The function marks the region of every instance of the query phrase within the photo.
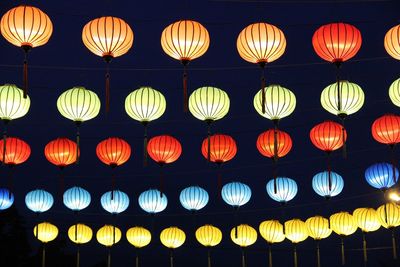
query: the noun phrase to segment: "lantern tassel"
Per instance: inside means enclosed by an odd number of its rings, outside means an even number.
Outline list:
[[[211,264],[211,252],[209,247],[207,250],[207,257],[208,261],[207,259],[208,265],[208,267],[209,267],[213,266]]]
[[[110,77],[109,66],[109,62],[107,62],[107,70],[105,76],[105,87],[106,105],[106,115],[109,111],[110,107]]]
[[[347,157],[347,145],[345,133],[346,129],[345,131],[345,117],[343,116],[341,117],[342,131],[342,138],[343,142],[342,153],[343,158],[346,159]]]
[[[80,248],[78,243],[77,247],[76,262],[76,267],[80,267]]]
[[[393,259],[396,260],[397,260],[397,248],[395,234],[395,228],[392,228],[392,243],[393,255]]]
[[[164,165],[160,164],[160,198],[164,197],[163,196],[164,186],[164,179],[163,166]]]
[[[387,205],[385,202],[384,207],[384,215],[385,223],[388,224],[388,216]]]
[[[173,267],[174,266],[174,262],[173,249],[171,249],[170,252],[170,267]]]
[[[59,197],[62,201],[63,199],[63,193],[65,186],[63,167],[60,167],[59,178]]]
[[[107,265],[107,267],[111,267],[111,247],[109,247],[108,250]]]
[[[317,267],[321,267],[320,252],[320,247],[319,242],[317,239],[316,249],[317,263]]]
[[[187,68],[187,63],[183,63],[184,66],[183,71],[183,94],[184,108],[184,112],[187,113],[188,111],[188,85]]]
[[[364,266],[367,266],[368,257],[367,256],[367,246],[366,235],[364,231],[363,234],[363,254]]]
[[[46,265],[46,247],[45,243],[43,243],[42,254],[42,267],[45,267]]]
[[[397,182],[396,178],[397,180],[396,173],[396,160],[394,148],[394,145],[389,145],[390,149],[392,165],[393,181],[393,182],[395,186]]]
[[[273,162],[273,173],[274,185],[273,183],[274,187],[274,194],[277,194],[277,163],[274,159]]]
[[[25,56],[23,66],[23,98],[25,98],[26,100],[28,93],[28,65],[27,56],[27,52],[25,52]]]
[[[273,267],[272,251],[272,245],[273,244],[269,243],[268,254],[269,267]]]
[[[266,85],[265,74],[265,62],[263,62],[259,64],[261,68],[261,84],[262,102],[262,113],[264,114],[266,111],[266,106],[265,108],[266,102],[266,94],[265,89]]]
[[[139,250],[137,247],[136,251],[135,266],[138,267],[139,267]]]
[[[6,147],[7,139],[7,127],[8,121],[4,120],[3,138],[3,146],[2,161],[2,165],[5,165],[6,163],[6,149],[7,145]]]
[[[294,263],[294,267],[298,267],[298,263],[297,252],[297,248],[295,244],[294,245],[293,251]]]
[[[344,238],[345,237],[341,236],[341,262],[343,267],[345,264],[345,253],[344,242]]]
[[[147,150],[148,140],[147,127],[148,123],[146,122],[142,122],[142,123],[144,126],[144,132],[143,149],[143,165],[145,168],[148,164],[148,154]]]
[[[277,124],[275,124],[274,129],[274,161],[277,161],[278,159],[278,128]]]
[[[245,253],[245,249],[243,246],[241,249],[242,254],[241,252],[242,260],[242,267],[246,267],[246,260]]]
[[[217,196],[221,197],[222,195],[221,196],[222,184],[222,178],[221,167],[221,163],[219,163],[217,164],[218,168],[217,185]]]
[[[8,171],[10,172],[9,177],[8,184],[9,192],[8,196],[10,200],[11,199],[13,188],[14,187],[13,184],[14,169],[14,165],[9,165],[10,170]]]
[[[328,175],[328,189],[330,193],[332,189],[332,184],[331,169],[330,157],[330,153],[327,153],[327,159]]]
[[[112,184],[111,196],[111,200],[114,200],[114,194],[116,193],[114,193],[116,186],[116,180],[114,170],[112,173],[112,182],[111,180]]]
[[[234,231],[235,239],[239,238],[238,237],[238,208],[240,207],[236,206],[234,208],[234,219],[235,227]]]
[[[77,165],[79,164],[80,156],[80,128],[81,122],[77,121],[76,123],[75,121],[76,129],[76,145],[77,143],[76,150],[76,159],[75,164]]]
[[[207,122],[207,161],[210,162],[211,162],[211,139],[210,141],[211,137],[211,122]]]

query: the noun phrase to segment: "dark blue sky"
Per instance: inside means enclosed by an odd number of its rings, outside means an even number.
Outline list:
[[[27,116],[12,123],[9,128],[9,135],[20,137],[29,143],[33,151],[29,161],[15,169],[14,178],[15,205],[26,219],[28,228],[33,228],[36,218],[25,206],[24,197],[27,192],[38,187],[50,191],[56,197],[56,203],[50,211],[40,216],[40,220],[49,220],[59,227],[62,239],[66,238],[66,231],[75,221],[58,196],[58,170],[45,160],[43,150],[46,143],[60,136],[74,137],[74,125],[59,114],[56,107],[56,99],[64,91],[79,84],[93,90],[104,100],[104,62],[87,50],[81,39],[82,28],[89,20],[105,15],[117,16],[129,23],[135,34],[134,47],[125,55],[114,60],[111,65],[111,110],[107,117],[103,109],[97,118],[84,124],[81,129],[82,153],[80,165],[66,168],[65,187],[80,185],[92,193],[92,205],[80,214],[79,219],[96,230],[113,219],[101,208],[99,199],[102,193],[111,189],[111,170],[98,160],[95,153],[97,143],[110,136],[120,136],[130,143],[133,153],[130,161],[116,170],[118,187],[130,196],[131,204],[127,211],[117,217],[117,225],[124,231],[135,224],[151,228],[151,218],[144,213],[137,204],[137,197],[144,190],[158,185],[159,170],[155,163],[144,169],[142,163],[142,126],[129,118],[124,109],[124,99],[132,91],[143,85],[149,85],[161,91],[167,99],[167,110],[163,117],[149,126],[149,135],[170,134],[182,141],[183,154],[177,162],[165,168],[165,192],[169,200],[168,208],[155,219],[155,236],[150,246],[143,251],[142,266],[167,266],[169,252],[160,245],[158,236],[161,229],[175,224],[187,232],[187,241],[176,253],[176,266],[206,266],[205,252],[195,240],[191,215],[181,207],[178,199],[180,190],[187,186],[197,184],[205,188],[210,194],[210,204],[196,216],[196,224],[212,223],[223,230],[224,240],[213,254],[216,266],[240,266],[240,250],[230,241],[229,232],[234,223],[230,208],[218,198],[215,166],[207,164],[200,152],[201,141],[206,137],[205,124],[182,112],[181,79],[181,65],[162,52],[160,41],[161,32],[169,24],[179,19],[193,19],[202,23],[210,32],[211,44],[206,54],[189,65],[189,91],[208,84],[218,87],[230,94],[231,108],[227,117],[214,125],[212,131],[233,135],[238,145],[238,154],[230,163],[223,166],[223,183],[239,179],[253,189],[252,200],[241,209],[239,221],[257,227],[262,220],[299,217],[304,220],[318,213],[326,215],[343,210],[351,211],[362,206],[379,207],[384,198],[364,181],[364,170],[374,162],[389,160],[388,148],[373,141],[370,131],[371,124],[377,117],[385,113],[398,111],[388,98],[389,84],[400,76],[400,62],[388,57],[383,46],[383,38],[387,30],[399,22],[399,1],[279,1],[105,1],[30,1],[49,15],[54,25],[54,33],[48,44],[29,53],[31,109]],[[311,43],[312,34],[320,25],[336,21],[351,23],[361,30],[363,41],[361,49],[354,59],[343,65],[342,77],[360,85],[366,94],[365,106],[356,114],[348,118],[346,125],[348,133],[348,158],[344,161],[338,152],[333,155],[332,168],[344,177],[346,187],[340,195],[327,204],[311,189],[312,175],[325,169],[325,155],[311,144],[308,137],[309,130],[324,119],[337,119],[322,109],[319,102],[321,90],[335,81],[334,67],[324,62],[314,53]],[[277,25],[286,35],[287,51],[280,59],[266,68],[267,84],[278,83],[292,90],[297,98],[297,108],[291,116],[282,120],[280,127],[291,135],[294,143],[292,151],[279,164],[279,174],[296,179],[300,192],[281,214],[278,203],[269,199],[265,191],[265,182],[271,178],[272,168],[271,162],[259,154],[255,145],[258,134],[272,126],[271,122],[259,116],[253,108],[253,97],[259,85],[259,68],[242,60],[236,50],[236,36],[247,24],[263,21]],[[1,38],[0,84],[12,83],[22,86],[21,64],[24,57],[22,52]],[[339,266],[339,238],[333,234],[328,240],[321,242],[323,266]],[[133,266],[134,250],[124,238],[114,249],[114,266]],[[94,240],[82,248],[82,266],[89,266],[106,256],[106,249]],[[347,240],[349,266],[362,266],[361,235],[359,231]],[[260,238],[249,251],[248,266],[267,265],[266,243]],[[299,245],[299,266],[314,266],[314,243],[310,238]],[[287,240],[276,246],[275,266],[292,266],[291,245]],[[370,247],[390,247],[390,232],[382,229],[367,236]],[[378,262],[391,256],[390,248],[370,251],[370,266],[378,266]],[[14,1],[1,1],[0,8],[2,14],[15,5]],[[8,169],[0,168],[0,182],[5,185]]]

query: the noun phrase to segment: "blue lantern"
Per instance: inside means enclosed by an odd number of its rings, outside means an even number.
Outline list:
[[[312,182],[312,187],[315,192],[319,195],[323,197],[328,198],[333,197],[338,195],[342,192],[344,185],[344,181],[342,177],[337,173],[332,171],[329,173],[328,171],[324,171],[319,173],[318,173],[313,177]],[[329,191],[329,175],[330,175],[331,183],[331,188]]]
[[[0,188],[0,210],[5,210],[11,207],[14,201],[14,196],[8,189],[4,188]]]
[[[91,197],[90,193],[86,190],[80,187],[75,186],[71,188],[70,188],[64,192],[63,197],[63,202],[65,206],[73,211],[80,211],[88,207],[91,201]]]
[[[296,183],[293,179],[285,177],[277,177],[276,180],[276,192],[274,189],[274,179],[270,180],[267,184],[266,187],[267,193],[269,197],[278,202],[280,202],[284,204],[293,199],[296,195],[298,191],[298,188]]]
[[[369,185],[373,187],[381,190],[385,190],[391,187],[398,181],[399,173],[398,169],[393,166],[392,164],[386,163],[376,163],[367,168],[365,172],[365,178]],[[395,178],[393,174],[393,173],[393,169],[395,173]]]
[[[235,208],[239,208],[239,207],[244,205],[249,202],[250,199],[252,194],[250,187],[243,183],[239,182],[230,182],[232,183],[225,184],[222,189],[221,192],[222,197],[225,202],[229,205],[233,206]]]
[[[129,204],[129,198],[127,194],[119,190],[112,190],[114,191],[109,191],[103,194],[101,198],[101,204],[104,209],[108,212],[112,214],[118,214],[123,212],[128,208]]]
[[[138,199],[139,206],[146,212],[152,214],[158,213],[163,211],[167,206],[168,202],[167,198],[165,194],[156,189],[150,189],[141,193]]]
[[[198,186],[191,186],[182,190],[180,194],[180,202],[182,206],[186,209],[190,211],[197,211],[205,207],[207,204],[209,200],[209,196],[206,190]]]
[[[45,212],[49,210],[52,206],[54,202],[53,196],[48,192],[44,190],[40,189],[36,189],[36,190],[31,191],[26,195],[25,200],[25,201],[27,208],[34,212],[39,213]]]

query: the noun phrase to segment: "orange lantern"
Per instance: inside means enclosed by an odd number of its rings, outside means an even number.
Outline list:
[[[107,69],[105,77],[106,79],[106,112],[109,112],[110,98],[110,83],[109,62],[116,57],[122,56],[129,51],[133,44],[134,38],[134,34],[130,26],[123,20],[117,17],[105,16],[107,17],[102,17],[92,20],[85,25],[82,32],[82,39],[85,46],[94,54],[103,58],[107,64]]]
[[[285,156],[289,153],[292,147],[292,140],[289,134],[283,131],[273,129],[269,129],[258,136],[256,145],[259,152],[264,156],[270,158],[274,160]]]
[[[5,164],[12,167],[13,166],[21,164],[25,162],[29,157],[31,153],[31,150],[29,145],[24,141],[18,138],[12,137],[8,137],[6,140],[4,149],[4,142],[1,143],[0,148],[0,153],[2,153],[3,157],[1,161]]]
[[[388,145],[392,147],[400,142],[400,116],[392,114],[389,114],[382,116],[375,120],[373,124],[371,129],[373,138],[378,142]]]
[[[45,146],[44,153],[47,160],[54,165],[62,169],[69,165],[75,163],[77,158],[77,152],[79,155],[79,149],[77,148],[77,144],[73,141],[67,138],[58,138],[51,141]]]
[[[395,59],[400,60],[400,24],[391,28],[386,34],[384,40],[384,45],[385,49],[389,55]]]
[[[171,24],[164,29],[161,35],[161,46],[165,53],[171,57],[180,61],[184,67],[183,74],[183,83],[184,105],[184,111],[187,112],[188,108],[187,76],[187,65],[193,60],[203,55],[207,51],[210,44],[210,39],[208,31],[203,25],[198,22],[190,20],[180,20]]]
[[[47,43],[51,36],[53,31],[53,26],[49,17],[42,11],[38,8],[31,6],[21,5],[6,12],[1,19],[0,24],[0,32],[7,41],[14,45],[22,48],[25,54],[24,65],[23,63],[24,81],[24,98],[27,98],[28,82],[28,66],[27,55],[30,50],[35,47],[41,46]]]

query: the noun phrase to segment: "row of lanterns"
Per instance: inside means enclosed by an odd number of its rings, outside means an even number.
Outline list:
[[[286,221],[282,224],[277,220],[268,220],[260,223],[258,232],[269,245],[269,267],[273,266],[271,247],[275,244],[282,242],[287,239],[294,245],[293,256],[294,267],[298,265],[297,252],[296,246],[310,237],[317,242],[316,257],[316,266],[321,267],[319,242],[327,238],[334,232],[341,238],[341,264],[345,264],[344,238],[354,234],[359,227],[363,234],[363,257],[365,264],[368,260],[367,251],[366,233],[377,231],[381,226],[392,231],[393,259],[397,259],[396,242],[394,229],[400,225],[400,207],[393,203],[387,203],[377,209],[369,208],[357,208],[351,214],[347,212],[339,212],[332,215],[328,219],[318,215],[311,217],[304,221],[297,218]],[[242,266],[246,267],[245,249],[256,243],[258,236],[257,230],[246,224],[240,224],[231,230],[230,236],[233,242],[242,248]],[[195,238],[201,245],[208,248],[208,266],[211,266],[210,249],[220,244],[223,237],[222,231],[215,226],[207,224],[198,228],[195,232]],[[169,227],[161,231],[160,238],[161,243],[171,251],[171,267],[173,266],[173,250],[179,248],[185,243],[186,235],[184,231],[177,227]],[[152,240],[152,232],[143,227],[136,226],[126,230],[126,240],[137,249],[145,248]],[[106,225],[97,230],[96,236],[97,241],[109,249],[121,240],[122,232],[119,228],[113,225]],[[92,229],[87,225],[79,223],[69,227],[68,236],[71,241],[79,245],[90,242],[93,235]],[[49,243],[58,236],[58,227],[48,222],[43,222],[35,226],[34,231],[35,236],[43,243]],[[108,265],[111,266],[111,257],[110,250],[108,250]],[[139,266],[139,258],[136,254],[136,266]],[[79,250],[78,248],[77,264],[79,267]]]

